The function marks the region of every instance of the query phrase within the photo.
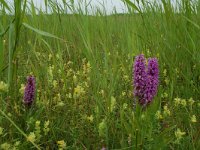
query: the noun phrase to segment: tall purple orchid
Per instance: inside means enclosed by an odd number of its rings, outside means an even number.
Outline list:
[[[27,78],[27,82],[25,88],[24,94],[24,98],[23,101],[26,106],[30,106],[32,105],[35,98],[36,84],[35,77],[33,76],[28,76]]]
[[[139,99],[139,103],[144,106],[152,101],[157,92],[159,80],[158,81],[159,73],[158,62],[157,58],[149,58],[148,61],[148,66],[145,65],[145,60],[144,55],[140,54],[142,55],[136,56],[133,68],[133,76],[134,92],[134,96],[138,98]]]

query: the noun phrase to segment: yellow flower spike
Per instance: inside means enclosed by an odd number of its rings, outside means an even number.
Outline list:
[[[67,65],[70,65],[74,63],[72,61],[69,61],[68,60]]]
[[[122,93],[123,98],[126,94],[126,92],[124,90]]]
[[[175,70],[178,75],[179,73],[179,71],[177,67]]]
[[[0,149],[5,150],[10,150],[11,148],[11,144],[10,144],[6,142],[7,143],[4,143],[0,145]]]
[[[155,115],[156,119],[160,120],[164,118],[163,117],[161,113],[162,112],[158,110]]]
[[[100,122],[98,128],[99,136],[103,138],[104,136],[105,138],[106,130],[107,127],[106,122],[104,118],[101,123]]]
[[[25,86],[24,84],[21,84],[21,86],[19,90],[19,92],[22,96],[24,94]]]
[[[184,108],[187,104],[187,103],[185,99],[182,99],[180,102],[180,103]]]
[[[164,116],[170,116],[171,114],[170,110],[169,110],[167,105],[165,105],[164,108],[164,113],[163,111]]]
[[[75,75],[73,75],[73,79],[74,83],[77,83],[77,76]]]
[[[18,147],[19,146],[21,142],[20,141],[16,141],[14,145],[16,147]]]
[[[198,122],[197,121],[196,116],[194,114],[191,118],[191,122],[194,123]]]
[[[56,54],[56,58],[59,59],[60,57],[60,55],[58,54]]]
[[[34,132],[30,132],[30,133],[27,138],[27,141],[34,142],[35,142],[36,138],[36,136]]]
[[[87,119],[89,122],[93,122],[94,118],[93,115],[91,115],[87,117]]]
[[[8,85],[2,81],[0,81],[0,92],[8,92]]]
[[[177,106],[181,103],[181,99],[177,97],[177,98],[174,99],[175,106]]]
[[[50,122],[49,120],[47,121],[45,121],[43,130],[45,135],[47,135],[50,130],[49,126]]]
[[[56,80],[53,80],[53,84],[52,82],[54,89],[57,87],[58,83]]]
[[[48,58],[49,62],[52,58],[52,54],[49,54]]]
[[[41,132],[40,125],[41,122],[37,120],[35,123],[35,135],[37,138],[37,140],[40,140],[41,136]]]
[[[76,98],[80,97],[80,96],[85,94],[85,92],[84,88],[79,85],[78,86],[74,88],[74,97]]]
[[[170,81],[169,81],[168,77],[167,79],[166,77],[164,81],[166,85],[168,85]]]
[[[67,149],[66,148],[66,144],[64,140],[59,140],[61,141],[57,141],[57,146],[58,144],[59,150]]]
[[[3,133],[3,129],[4,130],[1,126],[0,128],[0,137]]]
[[[128,104],[126,103],[124,103],[123,106],[123,110],[126,110],[128,108]]]
[[[167,76],[167,71],[168,70],[164,69],[163,74],[165,76]]]
[[[193,105],[195,101],[194,102],[193,98],[190,98],[188,101],[190,106],[192,106]]]
[[[111,103],[110,110],[112,113],[114,109],[115,109],[116,105],[116,100],[112,95],[111,99]]]
[[[178,141],[183,138],[183,137],[186,133],[181,131],[179,128],[175,131],[175,135]]]
[[[65,104],[63,101],[59,101],[57,104],[58,107],[62,107],[66,105]]]
[[[160,54],[158,52],[156,55],[158,59],[160,58]]]

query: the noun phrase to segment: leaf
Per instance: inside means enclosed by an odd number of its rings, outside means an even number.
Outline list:
[[[3,56],[3,40],[0,36],[0,71],[2,70],[3,66],[3,59],[4,61]],[[1,76],[1,72],[0,73]]]
[[[141,13],[140,9],[132,2],[129,0],[124,0],[124,2],[128,4],[130,6],[135,10],[136,10],[140,13]]]
[[[5,0],[0,0],[0,3],[3,4],[4,7],[8,10],[9,10],[10,13],[11,11],[11,10],[7,3],[6,4]]]
[[[200,29],[200,26],[193,21],[188,18],[184,16],[182,17],[184,18],[189,22],[195,26],[196,28]]]
[[[43,36],[44,36],[57,39],[62,40],[64,40],[50,33],[40,30],[29,25],[25,23],[22,23],[25,27]]]

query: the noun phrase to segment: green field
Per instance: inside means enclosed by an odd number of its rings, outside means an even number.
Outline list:
[[[177,1],[176,8],[169,0],[164,0],[160,3],[148,3],[144,0],[141,0],[139,6],[129,1],[125,0],[129,11],[125,14],[116,14],[106,15],[105,11],[99,10],[93,15],[88,15],[85,7],[86,12],[66,3],[61,7],[56,3],[47,0],[46,9],[52,10],[50,14],[36,8],[33,3],[19,0],[15,0],[13,8],[3,0],[0,0],[0,150],[24,150],[37,149],[52,150],[57,149],[62,150],[66,149],[73,150],[79,149],[98,150],[105,148],[109,150],[158,150],[162,149],[171,150],[200,150],[200,0],[193,1],[187,0]],[[159,86],[157,94],[149,105],[142,108],[138,102],[135,109],[133,105],[135,98],[133,92],[133,66],[135,55],[144,54],[146,58],[155,57],[159,60]],[[27,76],[34,75],[36,82],[36,90],[33,104],[28,107],[23,103]],[[64,9],[69,9],[73,12],[77,9],[75,14],[66,14]]]

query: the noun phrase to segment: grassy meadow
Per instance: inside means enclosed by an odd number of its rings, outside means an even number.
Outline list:
[[[124,14],[106,14],[104,10],[96,9],[94,15],[89,15],[88,7],[81,9],[75,8],[73,4],[69,4],[64,0],[62,7],[55,2],[46,0],[46,11],[37,9],[34,4],[27,1],[15,0],[12,7],[5,0],[0,0],[0,150],[28,150],[32,149],[51,150],[77,150],[101,150],[159,150],[163,149],[178,150],[200,150],[200,1],[176,0],[176,8],[169,0],[162,0],[160,4],[136,0],[140,5],[135,4],[128,0],[124,1],[130,13]],[[159,86],[157,94],[149,105],[143,108],[137,103],[135,109],[133,105],[135,98],[133,92],[133,66],[135,55],[144,54],[146,58],[155,57],[159,59]],[[33,105],[26,107],[23,102],[27,76],[34,75],[36,82],[36,92]],[[66,14],[65,9],[71,10],[74,14]],[[47,9],[50,13],[46,13]]]

